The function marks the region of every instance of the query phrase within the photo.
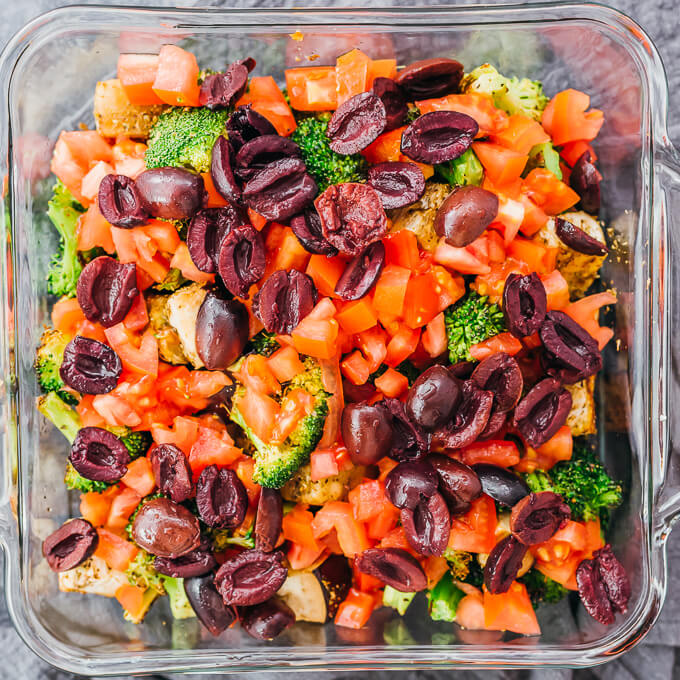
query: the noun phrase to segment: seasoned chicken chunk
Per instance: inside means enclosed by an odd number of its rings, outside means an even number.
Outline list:
[[[94,102],[94,115],[97,131],[105,137],[114,137],[122,135],[140,139],[146,139],[152,127],[165,107],[161,105],[155,106],[141,106],[131,104],[118,79],[112,79],[98,82],[95,89]]]
[[[337,475],[316,481],[311,480],[311,468],[308,464],[301,467],[296,473],[281,489],[281,494],[284,500],[312,505],[321,505],[330,501],[344,500],[349,490],[363,477],[364,467],[358,467],[342,471]]]
[[[102,558],[96,556],[92,556],[82,564],[72,569],[58,574],[59,589],[64,592],[76,592],[93,594],[108,597],[114,597],[117,589],[128,582],[127,576],[122,572],[110,568]]]
[[[596,434],[596,422],[594,392],[595,382],[595,375],[584,380],[571,385],[564,385],[572,397],[572,406],[567,418],[566,424],[571,430],[573,436]]]
[[[168,295],[148,295],[146,300],[150,324],[158,343],[160,357],[164,361],[173,364],[187,364],[188,360],[183,351],[181,342],[177,331],[169,324],[167,316],[167,307]]]
[[[184,355],[195,368],[202,368],[204,365],[197,352],[196,343],[196,322],[198,313],[207,291],[197,283],[192,285],[182,288],[170,295],[167,300],[167,318],[169,323],[174,329],[179,337]]]

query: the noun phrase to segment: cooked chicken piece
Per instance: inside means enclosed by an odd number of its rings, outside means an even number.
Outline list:
[[[316,481],[311,481],[311,466],[307,464],[299,469],[295,475],[281,489],[281,494],[284,500],[312,505],[321,505],[330,501],[344,500],[349,490],[358,483],[363,476],[364,467],[356,467],[349,470],[343,470],[337,475]]]
[[[451,186],[443,183],[427,182],[425,192],[419,201],[409,206],[387,212],[392,224],[391,231],[395,232],[404,229],[412,231],[417,237],[420,247],[432,252],[436,249],[439,239],[434,229],[434,218],[439,208],[451,191]]]
[[[151,129],[164,109],[164,105],[150,106],[141,106],[131,104],[118,79],[112,79],[98,82],[95,89],[94,102],[94,115],[98,132],[105,137],[114,137],[121,135],[142,139],[146,139]]]
[[[597,277],[606,256],[594,256],[580,253],[565,245],[558,237],[555,231],[555,221],[552,217],[543,228],[536,234],[536,238],[550,247],[555,247],[559,249],[557,257],[557,268],[567,281],[572,299],[581,298]],[[582,211],[565,213],[559,216],[578,227],[597,240],[605,244],[605,237],[602,225],[593,217]]]
[[[202,368],[204,364],[198,355],[196,345],[196,323],[198,312],[205,297],[207,290],[198,284],[193,284],[178,290],[168,297],[166,311],[168,321],[177,333],[182,347],[182,351],[194,368]]]
[[[124,573],[110,568],[101,557],[93,556],[82,564],[70,570],[58,573],[59,589],[64,592],[75,592],[86,593],[110,597],[114,597],[117,589],[122,585],[128,584],[128,578]]]
[[[163,361],[173,364],[187,364],[188,360],[183,351],[181,342],[178,334],[174,328],[169,324],[167,316],[167,303],[169,296],[165,295],[148,295],[146,299],[150,324],[158,343],[160,356]]]
[[[596,434],[596,422],[594,392],[595,382],[595,375],[584,380],[571,385],[564,385],[572,397],[572,407],[568,415],[566,424],[570,427],[573,437],[584,435]]]

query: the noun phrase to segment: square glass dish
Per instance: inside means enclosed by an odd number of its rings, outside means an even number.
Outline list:
[[[666,590],[664,542],[680,508],[680,478],[672,452],[673,427],[679,420],[672,409],[671,341],[673,333],[672,295],[680,282],[672,269],[680,209],[680,164],[666,136],[667,85],[659,55],[642,30],[624,15],[600,5],[555,3],[524,6],[348,10],[179,10],[68,6],[37,18],[14,37],[0,58],[0,81],[4,95],[0,112],[0,169],[8,179],[0,222],[5,252],[0,261],[0,419],[0,539],[6,555],[5,592],[17,632],[35,652],[56,666],[82,675],[118,675],[170,671],[337,670],[465,667],[588,666],[611,659],[641,639],[657,618]],[[258,75],[271,73],[281,81],[285,66],[306,65],[306,55],[319,54],[316,64],[331,63],[337,55],[357,46],[374,58],[395,56],[400,64],[433,56],[452,56],[470,67],[489,61],[505,74],[541,79],[549,96],[569,86],[586,91],[606,118],[596,148],[603,177],[603,214],[611,241],[616,244],[602,274],[606,285],[617,289],[619,300],[609,319],[616,336],[606,349],[597,391],[600,454],[614,475],[624,481],[627,497],[612,519],[611,541],[631,577],[633,591],[628,612],[607,628],[566,603],[538,610],[543,636],[486,641],[484,636],[455,635],[451,624],[434,623],[415,608],[407,613],[405,629],[376,619],[365,631],[350,631],[301,623],[273,643],[259,643],[233,629],[213,639],[192,619],[173,623],[166,605],[156,604],[142,626],[123,623],[117,603],[101,597],[61,594],[41,555],[42,538],[77,510],[77,494],[67,492],[62,483],[66,442],[36,413],[38,388],[31,365],[48,312],[45,276],[55,237],[45,225],[45,161],[60,130],[92,123],[91,102],[96,81],[112,76],[119,52],[152,52],[171,41],[194,51],[203,67],[221,68],[238,58],[252,55],[258,62]]]

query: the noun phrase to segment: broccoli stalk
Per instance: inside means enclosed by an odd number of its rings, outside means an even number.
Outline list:
[[[158,573],[154,566],[155,557],[147,552],[140,549],[134,560],[131,561],[125,573],[130,584],[145,588],[151,588],[161,595],[165,594],[164,581],[166,577]]]
[[[153,289],[164,292],[173,292],[177,290],[190,280],[184,277],[179,269],[173,267],[168,272],[162,282],[155,284]]]
[[[245,349],[244,353],[253,353],[262,355],[268,357],[281,347],[276,338],[276,334],[262,330],[253,337],[248,343]]]
[[[111,486],[108,482],[90,480],[82,476],[78,473],[70,462],[69,462],[65,473],[64,482],[67,488],[71,490],[77,490],[84,493],[93,492],[102,492]]]
[[[544,575],[537,568],[531,568],[529,571],[517,579],[525,585],[533,606],[536,607],[542,603],[549,603],[553,604],[559,602],[568,594],[568,590],[560,584]]]
[[[38,399],[38,409],[40,413],[57,427],[67,439],[72,444],[83,424],[82,423],[78,413],[62,400],[56,392],[50,392]]]
[[[546,168],[555,175],[558,179],[562,180],[562,171],[560,165],[560,156],[553,146],[551,142],[547,142],[533,146],[529,153],[529,158],[524,172],[524,176],[532,170],[536,168]]]
[[[482,182],[484,174],[483,167],[472,149],[468,149],[462,155],[455,159],[446,163],[435,165],[435,171],[452,186],[471,185],[480,186]]]
[[[466,551],[458,550],[451,550],[447,549],[444,554],[444,556],[448,563],[449,569],[453,578],[457,580],[464,581],[469,576],[472,559],[472,554]]]
[[[429,591],[427,595],[429,603],[429,612],[433,621],[444,621],[451,622],[455,621],[456,614],[458,605],[465,595],[463,591],[455,585],[451,573],[447,572],[435,586]]]
[[[64,350],[69,340],[62,332],[52,329],[46,329],[42,336],[40,345],[37,351],[36,358],[34,365],[39,384],[42,390],[46,392],[55,392],[66,404],[73,405],[78,403],[79,399],[75,394],[67,389],[60,375],[60,368],[63,361]]]
[[[383,606],[390,607],[396,610],[399,614],[403,616],[414,598],[416,593],[414,592],[401,592],[386,584],[383,595]]]
[[[183,578],[175,578],[164,576],[163,583],[165,590],[169,597],[171,612],[174,619],[183,619],[195,617],[195,613],[186,595]]]

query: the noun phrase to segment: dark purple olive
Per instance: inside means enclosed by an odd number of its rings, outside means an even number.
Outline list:
[[[493,406],[486,426],[478,438],[479,441],[484,441],[492,439],[502,439],[502,433],[506,428],[510,415],[507,411],[499,411],[495,404]]]
[[[425,179],[421,169],[413,163],[396,161],[376,164],[370,167],[368,173],[368,183],[378,194],[385,209],[394,209],[406,206],[416,202],[422,197],[425,189]]]
[[[600,184],[602,180],[602,176],[593,163],[590,151],[585,151],[578,159],[574,165],[570,177],[570,186],[580,197],[580,207],[585,211],[594,215],[599,213],[601,197]]]
[[[263,487],[258,502],[254,532],[255,538],[255,548],[264,552],[271,552],[276,545],[280,536],[282,528],[283,510],[283,502],[279,490]]]
[[[512,507],[531,492],[529,488],[524,480],[519,476],[510,470],[495,465],[484,463],[473,465],[473,469],[479,478],[483,492],[499,503],[507,507]]]
[[[256,60],[251,57],[245,57],[247,58],[240,59],[235,62],[236,64],[240,64],[246,67],[249,73],[253,71],[257,64]]]
[[[432,431],[448,422],[451,418],[462,398],[461,383],[444,366],[434,365],[429,368],[418,377],[409,390],[405,403],[405,411],[410,419],[425,430]]]
[[[145,207],[143,200],[138,191],[134,180],[124,175],[109,174],[104,177],[100,184],[98,194],[98,204],[99,210],[106,221],[117,227],[124,228],[131,228],[145,224],[148,220],[149,214]]]
[[[111,483],[119,480],[125,475],[130,458],[128,450],[118,437],[100,427],[84,427],[79,430],[72,445],[69,460],[78,473],[87,479]]]
[[[240,99],[246,89],[249,70],[244,64],[233,63],[224,72],[208,75],[201,84],[199,95],[199,104],[212,110],[216,109],[227,108]]]
[[[136,179],[136,186],[145,204],[151,215],[165,219],[189,219],[199,210],[203,207],[206,195],[203,178],[199,175],[182,168],[170,167],[162,167],[147,170],[141,173]]]
[[[592,256],[603,256],[607,254],[608,250],[607,245],[585,233],[586,232],[565,219],[561,217],[555,217],[555,227],[558,238],[568,247],[580,253]]]
[[[217,265],[218,272],[227,290],[237,297],[246,298],[250,288],[254,283],[258,282],[264,273],[266,262],[264,241],[260,232],[250,225],[246,225],[233,229],[224,239],[220,247]]]
[[[267,331],[279,334],[290,334],[307,315],[312,311],[317,299],[317,292],[312,280],[309,276],[293,269],[289,272],[284,270],[277,270],[266,280],[254,298],[253,305],[253,311],[263,324]]]
[[[393,434],[390,415],[379,405],[370,405],[364,402],[360,402],[346,405],[343,410],[341,424],[342,437],[351,459],[355,465],[373,465],[391,452]]]
[[[509,332],[519,338],[530,336],[539,330],[545,319],[547,311],[547,295],[543,284],[538,275],[534,272],[524,275],[511,273],[506,280],[503,295],[503,309],[506,322]]]
[[[397,73],[397,82],[408,94],[413,100],[420,100],[441,97],[445,95],[457,92],[463,73],[463,65],[456,60],[443,58],[432,58],[415,62]]]
[[[252,178],[257,170],[261,170],[273,162],[285,159],[301,159],[301,149],[293,140],[274,134],[258,136],[247,142],[242,146],[236,155],[237,174],[246,179]]]
[[[358,571],[378,579],[393,588],[401,592],[411,593],[423,590],[427,587],[427,578],[419,562],[405,550],[397,548],[371,548],[358,555],[355,560],[355,565]]]
[[[186,554],[176,558],[158,557],[154,558],[154,568],[161,574],[174,578],[191,578],[203,576],[209,573],[216,568],[218,564],[212,552],[208,541],[204,540],[198,548]]]
[[[531,493],[520,500],[512,509],[510,520],[510,528],[513,534],[518,540],[526,545],[534,545],[543,543],[551,538],[569,519],[571,514],[570,507],[566,505],[560,495],[549,491],[545,491],[537,493]]]
[[[231,424],[230,411],[232,406],[233,398],[236,388],[236,383],[232,382],[231,384],[227,385],[207,399],[208,403],[203,412],[217,416],[226,425]]]
[[[479,129],[478,125],[474,119],[465,114],[452,111],[434,111],[420,116],[408,126],[401,136],[401,151],[412,160],[423,163],[436,164],[456,159],[464,153],[470,146]]]
[[[543,362],[547,372],[564,383],[571,384],[596,374],[602,368],[602,358],[598,343],[585,329],[563,312],[557,311],[549,311],[538,333],[544,348]]]
[[[343,378],[343,396],[346,404],[351,404],[364,401],[368,401],[372,399],[376,393],[377,390],[373,384],[369,382],[359,385],[355,385],[346,379]]]
[[[499,594],[507,592],[517,576],[528,548],[510,534],[498,542],[489,555],[484,570],[484,584],[490,593]]]
[[[448,244],[455,247],[464,247],[476,240],[497,217],[499,205],[498,197],[493,193],[475,185],[455,187],[439,208],[436,214],[434,222],[434,229],[440,237],[444,237]]]
[[[429,435],[410,419],[405,412],[403,402],[393,398],[385,398],[378,403],[391,417],[390,423],[392,434],[391,448],[388,455],[399,462],[414,461],[423,458],[429,450]]]
[[[400,518],[408,543],[420,554],[426,556],[442,556],[448,544],[450,533],[450,514],[446,502],[440,493],[435,492],[428,498],[423,498],[413,510],[406,508],[400,509]]]
[[[276,130],[266,117],[254,110],[249,104],[245,106],[240,106],[229,118],[226,124],[226,129],[229,140],[234,150],[237,151],[245,144],[256,137],[260,136],[276,134]]]
[[[408,113],[408,108],[405,94],[400,86],[393,79],[382,77],[377,77],[373,83],[373,94],[379,98],[383,104],[386,114],[386,122],[384,130],[386,132],[393,130],[403,125],[406,120]]]
[[[238,617],[234,607],[226,605],[214,585],[212,575],[184,579],[184,589],[188,600],[198,619],[213,636],[217,636],[232,625]]]
[[[404,462],[400,463],[388,473],[385,479],[385,492],[387,497],[396,508],[408,508],[412,510],[425,498],[429,497],[437,490],[438,478],[436,471],[427,461]]]
[[[295,623],[295,614],[281,599],[274,598],[252,607],[248,607],[242,612],[241,627],[252,637],[259,640],[271,640],[277,637]]]
[[[59,371],[60,376],[65,384],[82,394],[105,394],[114,389],[122,372],[122,363],[115,351],[108,346],[96,340],[77,335],[74,339],[69,342],[64,349],[63,358]]]
[[[231,141],[220,135],[216,139],[212,149],[210,173],[214,185],[217,191],[225,200],[232,201],[236,201],[240,199],[241,193],[241,189],[234,175],[234,150]]]
[[[347,301],[358,300],[369,292],[374,286],[382,271],[385,260],[385,248],[381,240],[371,244],[348,263],[343,273],[340,277],[335,287],[335,293],[341,299]]]
[[[517,361],[511,356],[501,351],[481,361],[471,375],[471,381],[480,389],[493,392],[495,410],[502,413],[509,411],[518,403],[523,387],[523,377]]]
[[[302,213],[291,218],[290,222],[290,226],[293,232],[304,249],[313,254],[318,254],[325,255],[329,257],[337,255],[338,251],[324,238],[322,230],[321,221],[317,212],[314,206],[310,206]]]
[[[467,380],[470,378],[474,370],[478,364],[473,361],[461,361],[452,365],[447,368],[455,377],[462,381]]]
[[[267,600],[277,592],[287,577],[287,570],[283,563],[283,555],[279,552],[266,553],[255,549],[242,552],[223,563],[215,575],[215,584],[225,603],[240,606],[247,606],[259,604]]]
[[[240,525],[244,520],[248,506],[248,497],[244,485],[233,470],[225,468],[219,468],[214,464],[205,468],[199,476],[196,487],[196,504],[200,518],[208,526],[221,529],[228,528],[232,529]]]
[[[201,539],[198,518],[188,509],[166,498],[158,498],[147,501],[138,511],[132,526],[132,538],[139,546],[154,556],[172,558],[177,558],[193,551],[200,546]]]
[[[194,487],[192,479],[192,471],[186,455],[176,446],[172,444],[161,444],[152,448],[148,455],[156,484],[161,493],[177,503],[183,502],[193,496]]]
[[[385,129],[387,121],[386,109],[381,99],[372,92],[363,92],[352,97],[341,104],[332,115],[326,130],[326,135],[330,140],[330,148],[337,153],[345,155],[355,154],[363,150],[377,138]]]
[[[42,548],[43,554],[51,570],[57,572],[67,571],[80,565],[92,555],[98,546],[98,534],[90,522],[81,518],[66,521],[59,529],[53,532],[44,540]]]
[[[249,330],[249,320],[247,311],[243,303],[235,299],[227,300],[217,295],[211,291],[207,292],[199,309],[196,321],[196,346],[198,354],[208,370],[225,370],[241,355],[248,340]]]
[[[246,211],[239,206],[230,203],[226,206],[217,208],[208,208],[201,210],[193,216],[189,224],[186,241],[191,258],[198,269],[207,273],[212,273],[216,271],[217,261],[220,247],[224,239],[233,229],[250,224]]]
[[[106,328],[110,327],[120,322],[124,319],[138,294],[136,274],[136,267],[135,263],[123,264],[108,256],[100,256],[88,263],[83,269],[77,283],[77,300],[84,314],[88,320],[99,323]]]
[[[441,454],[431,454],[426,460],[437,472],[439,489],[447,503],[451,515],[459,515],[468,511],[472,502],[482,494],[482,487],[476,472],[470,467],[462,462]]]
[[[513,425],[517,428],[524,439],[531,447],[537,448],[554,436],[565,423],[572,405],[572,398],[570,393],[561,385],[559,381],[552,378],[546,378],[535,385],[519,403],[515,409],[513,420]]]

